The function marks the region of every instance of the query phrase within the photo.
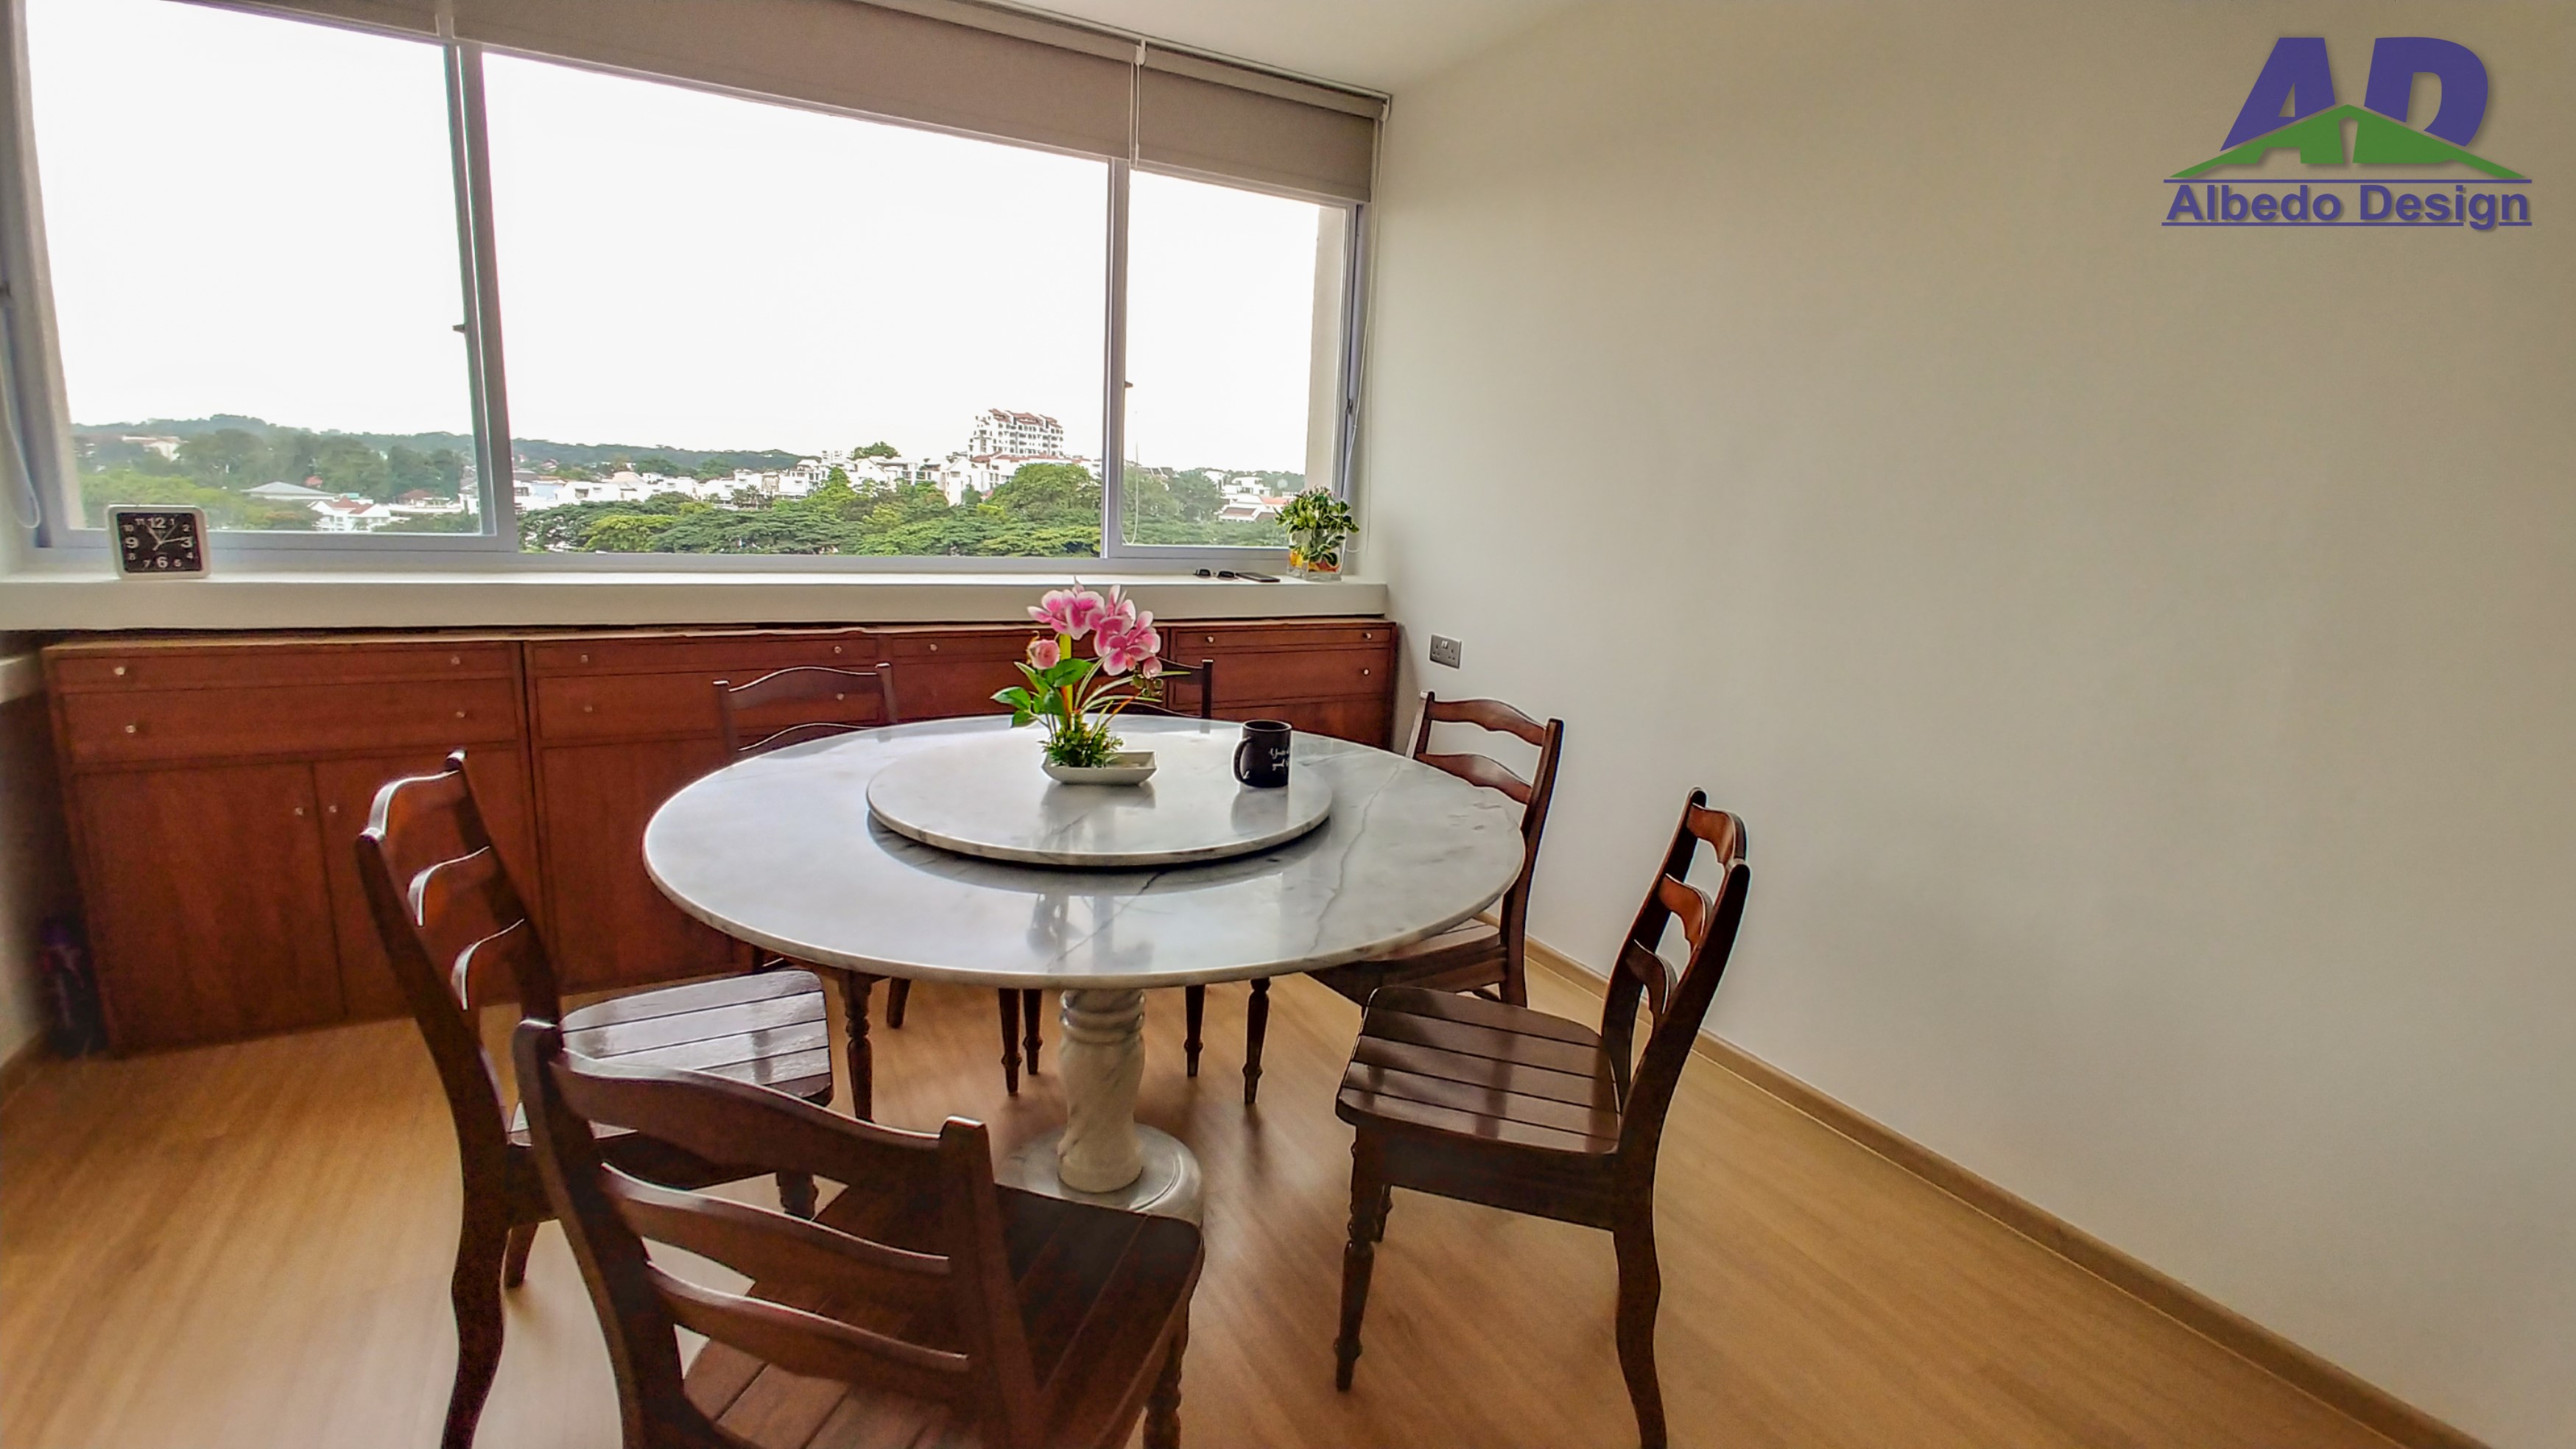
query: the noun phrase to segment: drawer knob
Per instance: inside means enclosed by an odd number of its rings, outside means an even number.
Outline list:
[[[581,707],[582,714],[590,714],[595,712],[595,705],[591,703],[584,703]]]
[[[591,662],[591,657],[586,652],[578,656],[578,662],[585,665]]]
[[[120,678],[127,676],[128,672],[128,666],[120,664],[113,667],[113,675]]]
[[[940,645],[935,642],[929,643],[929,652],[938,652]]]
[[[454,712],[456,718],[461,720],[467,718],[467,711],[463,709],[459,709]]]
[[[339,814],[339,806],[335,803],[324,806],[326,815],[335,816]]]
[[[843,646],[839,645],[833,645],[831,651],[833,655],[838,656],[843,653]]]
[[[836,692],[833,699],[837,702],[847,701],[847,694],[843,692]]]
[[[135,723],[127,723],[123,728],[124,733],[128,735],[135,735],[139,734],[139,724]]]
[[[307,810],[303,805],[298,805],[293,808],[293,813],[296,818],[304,818],[307,814]]]
[[[451,666],[461,666],[462,660],[460,655],[451,655],[450,662]]]
[[[1371,669],[1364,666],[1360,672],[1364,678],[1371,674]]]

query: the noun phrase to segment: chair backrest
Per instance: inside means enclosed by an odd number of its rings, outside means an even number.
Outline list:
[[[807,665],[781,669],[736,687],[730,680],[715,680],[722,742],[728,757],[754,755],[795,743],[900,722],[891,662],[881,662],[867,672]],[[756,711],[771,711],[791,717],[789,722],[767,731],[745,717]]]
[[[1605,999],[1602,1033],[1621,1092],[1623,1167],[1651,1174],[1665,1112],[1732,952],[1749,886],[1745,828],[1737,816],[1707,807],[1705,792],[1695,789],[1688,796],[1672,842],[1617,957]],[[1706,842],[1724,876],[1713,893],[1690,884],[1687,878],[1700,843]],[[1687,960],[1678,972],[1656,951],[1669,923],[1678,920],[1688,945]],[[1645,1049],[1631,1069],[1632,1030],[1641,996],[1653,1022]]]
[[[543,941],[487,831],[460,750],[450,755],[439,774],[395,779],[379,789],[355,846],[358,869],[379,938],[446,1092],[470,1183],[507,1155],[507,1124],[479,1031],[479,1008],[515,990],[528,1009],[559,1015],[556,981]]]
[[[1503,898],[1500,914],[1502,937],[1515,981],[1522,974],[1529,898],[1561,756],[1564,728],[1562,720],[1552,718],[1542,725],[1508,704],[1493,699],[1443,700],[1426,690],[1411,758],[1450,773],[1473,784],[1502,792],[1523,807],[1524,864]],[[1429,748],[1434,723],[1462,723],[1513,736],[1539,749],[1534,775],[1527,780],[1487,756],[1469,753],[1435,753]]]
[[[1137,698],[1127,708],[1132,712],[1177,717],[1193,717],[1203,720],[1214,720],[1214,678],[1216,663],[1212,658],[1202,659],[1194,667],[1166,658],[1159,661],[1161,674],[1152,680],[1140,680]],[[1194,698],[1194,706],[1182,701]],[[1182,687],[1176,698],[1175,684]]]
[[[794,1373],[946,1403],[954,1420],[978,1425],[992,1449],[1037,1449],[1039,1394],[1005,1251],[985,1128],[952,1116],[935,1136],[854,1121],[769,1089],[693,1072],[590,1060],[565,1051],[553,1022],[523,1020],[512,1048],[546,1192],[571,1241],[612,1353],[629,1447],[730,1444],[685,1397],[676,1329],[686,1328]],[[593,1127],[625,1127],[748,1172],[803,1172],[844,1185],[826,1216],[845,1230],[720,1198],[653,1185],[602,1164]],[[687,1279],[647,1255],[647,1241],[703,1256],[753,1278],[765,1295],[757,1299]]]

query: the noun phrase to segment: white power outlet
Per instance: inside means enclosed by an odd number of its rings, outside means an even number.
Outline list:
[[[1429,659],[1432,664],[1456,668],[1461,666],[1462,645],[1458,639],[1433,634],[1429,643]]]

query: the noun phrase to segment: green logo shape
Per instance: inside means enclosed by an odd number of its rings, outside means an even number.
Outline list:
[[[2520,174],[2477,156],[2463,148],[2358,106],[2343,104],[2295,121],[2175,174],[2174,179],[2192,179],[2221,166],[2257,165],[2270,150],[2296,148],[2302,165],[2330,166],[2354,163],[2369,165],[2435,165],[2458,162],[2500,179],[2525,180]],[[2343,123],[2347,118],[2357,122],[2350,154],[2346,156]]]

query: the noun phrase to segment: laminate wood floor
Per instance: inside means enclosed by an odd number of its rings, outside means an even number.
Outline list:
[[[0,1112],[0,1443],[15,1449],[202,1449],[434,1445],[454,1350],[445,1292],[459,1192],[450,1136],[432,1072],[407,1023],[388,1022],[148,1058],[47,1067]],[[1752,1449],[2133,1449],[2387,1449],[2381,1437],[1879,1159],[1704,1059],[1686,1073],[1666,1135],[1658,1213],[1666,1284],[1658,1343],[1675,1444]],[[1184,1441],[1195,1446],[1633,1446],[1635,1433],[1611,1346],[1615,1270],[1607,1235],[1400,1192],[1380,1256],[1355,1391],[1330,1386],[1350,1136],[1330,1110],[1358,1013],[1312,981],[1278,983],[1260,1108],[1247,1114],[1239,1094],[1243,988],[1212,990],[1204,1076],[1182,1075],[1177,991],[1153,999],[1141,1117],[1195,1144],[1207,1171],[1209,1264],[1197,1299],[1184,1386]],[[608,1449],[618,1438],[613,1388],[599,1333],[559,1231],[543,1230],[526,1287],[509,1295],[508,1346],[480,1441],[497,1449]],[[1005,1097],[991,992],[920,988],[904,1031],[877,1030],[877,1100],[888,1121],[926,1128],[952,1112],[990,1122],[1003,1149],[1061,1122],[1052,1029],[1044,1074]],[[1534,1004],[1588,1021],[1598,1010],[1573,984],[1534,978]]]

